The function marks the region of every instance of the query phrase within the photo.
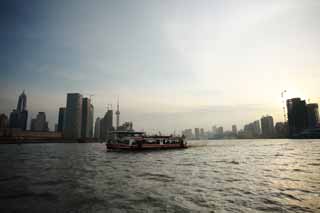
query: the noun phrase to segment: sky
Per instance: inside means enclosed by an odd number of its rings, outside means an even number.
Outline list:
[[[95,117],[104,115],[108,103],[115,107],[118,96],[120,100],[121,122],[132,121],[136,130],[169,133],[187,128],[201,127],[208,130],[213,125],[223,126],[227,131],[234,123],[240,128],[245,124],[261,118],[264,115],[272,115],[276,121],[283,121],[281,92],[286,89],[285,98],[300,97],[315,103],[320,101],[319,87],[320,77],[320,0],[210,0],[206,1],[176,0],[171,1],[155,0],[122,0],[112,1],[104,0],[82,1],[78,0],[62,1],[37,0],[21,1],[4,1],[0,5],[0,111],[9,114],[16,105],[19,94],[25,89],[28,99],[28,108],[31,119],[40,111],[46,112],[51,130],[58,119],[58,108],[66,105],[66,93],[78,92],[86,96],[94,94],[92,98],[95,109]]]

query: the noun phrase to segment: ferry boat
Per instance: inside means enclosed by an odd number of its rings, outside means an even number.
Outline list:
[[[165,149],[172,149],[187,148],[187,142],[184,136],[180,137],[172,136],[173,135],[167,136],[159,136],[161,135],[147,136],[144,132],[126,131],[115,131],[111,133],[111,139],[108,140],[106,144],[107,149],[114,150],[142,150]]]

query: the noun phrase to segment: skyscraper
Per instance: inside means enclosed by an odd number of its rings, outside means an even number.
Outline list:
[[[64,123],[65,125],[63,129],[63,134],[65,138],[71,138],[76,139],[81,137],[81,132],[82,112],[82,95],[78,93],[70,93],[68,94],[67,95],[67,100],[65,116],[65,121]]]
[[[224,132],[223,127],[221,126],[217,128],[217,135],[220,137],[222,137]]]
[[[89,116],[89,136],[90,138],[93,137],[93,127],[94,111],[94,107],[91,103],[90,105]]]
[[[20,128],[19,125],[19,112],[16,110],[14,108],[10,114],[9,123],[9,127],[12,128]]]
[[[0,117],[0,129],[8,128],[8,118],[5,114],[1,114]]]
[[[25,91],[24,90],[20,96],[19,96],[17,105],[17,109],[12,111],[10,114],[10,123],[9,121],[10,128],[19,128],[23,130],[26,130],[27,128],[28,112],[26,108],[27,106],[27,97],[25,93]]]
[[[63,132],[64,123],[65,117],[66,108],[64,107],[60,107],[59,110],[58,124],[57,131],[59,132]]]
[[[25,111],[27,106],[27,97],[25,93],[25,92],[24,90],[20,96],[19,95],[17,106],[17,111],[20,112]]]
[[[287,129],[287,123],[279,122],[278,121],[275,125],[275,134],[277,137],[284,138],[288,136]]]
[[[81,137],[85,138],[89,138],[90,126],[90,120],[91,112],[90,114],[91,106],[91,102],[89,98],[83,98],[82,101],[82,114],[81,131]]]
[[[113,110],[109,109],[108,109],[104,117],[104,118],[101,119],[100,124],[100,136],[102,139],[106,139],[109,138],[110,132],[114,130],[113,125]]]
[[[31,131],[49,131],[48,124],[48,122],[46,120],[46,116],[44,112],[40,112],[38,113],[36,118],[31,120]]]
[[[204,137],[204,129],[202,128],[200,128],[200,138],[203,139]]]
[[[317,125],[319,121],[319,117],[318,104],[314,103],[309,103],[311,104],[307,104],[307,110],[308,124],[308,128],[313,128],[317,126],[315,125]]]
[[[261,124],[262,136],[264,137],[271,138],[269,137],[274,137],[274,124],[273,117],[271,116],[263,116],[261,119]]]
[[[200,132],[199,128],[195,128],[195,139],[200,139]]]
[[[97,117],[95,123],[94,137],[98,139],[100,138],[100,121],[101,121],[100,117]]]
[[[253,134],[255,137],[261,135],[261,131],[260,122],[261,121],[257,120],[253,122]]]
[[[237,135],[237,126],[236,125],[232,125],[232,133],[235,135]]]
[[[289,131],[289,136],[292,136],[299,133],[305,129],[307,128],[308,124],[307,110],[305,101],[300,99],[301,98],[294,98],[292,99],[288,99],[287,102],[288,123]]]

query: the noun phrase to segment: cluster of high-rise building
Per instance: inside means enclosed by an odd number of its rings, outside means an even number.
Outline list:
[[[257,137],[266,138],[277,138],[294,137],[306,130],[319,129],[319,115],[318,104],[312,103],[307,104],[305,100],[301,100],[300,98],[287,99],[287,116],[288,120],[285,122],[278,122],[274,124],[273,116],[263,116],[260,120],[257,120],[244,126],[244,129],[240,133],[240,137],[253,138]]]
[[[125,122],[120,126],[120,117],[119,102],[117,103],[116,120],[116,127],[113,127],[113,114],[112,105],[108,105],[107,111],[103,118],[98,117],[95,121],[95,127],[93,126],[94,122],[94,107],[90,98],[86,97],[78,93],[68,93],[66,101],[66,107],[59,107],[58,122],[55,126],[55,131],[61,133],[65,139],[91,138],[102,139],[107,139],[112,131],[116,130],[129,131],[133,131],[133,126],[132,122]],[[4,114],[0,114],[0,129],[20,129],[24,131],[27,130],[28,117],[27,104],[27,97],[24,91],[23,91],[18,100],[17,108],[12,111],[9,118]],[[48,123],[45,112],[39,112],[35,118],[31,119],[30,130],[36,132],[44,132],[49,131]]]
[[[301,100],[300,98],[295,98],[287,100],[287,110],[288,120],[289,136],[292,137],[302,132],[307,129],[312,129],[318,127],[319,119],[319,115],[318,104],[314,103],[312,103],[306,104],[305,100]]]
[[[62,132],[65,138],[91,138],[93,135],[93,117],[94,111],[93,113],[94,108],[89,98],[84,98],[81,94],[77,93],[68,93],[67,96],[66,107],[59,108],[59,115],[58,120],[57,131]]]
[[[37,118],[32,119],[31,121],[31,125],[30,130],[33,131],[49,131],[48,122],[46,120],[46,116],[45,112],[39,112],[36,117]]]
[[[238,133],[242,136],[240,137],[255,138],[261,137],[264,138],[272,138],[276,136],[276,134],[274,126],[274,121],[272,116],[266,115],[267,116],[263,116],[260,120],[256,120],[248,124],[244,125],[244,126],[243,130]]]
[[[68,93],[67,96],[67,102],[66,107],[61,107],[59,110],[59,117],[57,127],[57,131],[63,132],[64,138],[69,138],[73,139],[80,138],[86,138],[107,139],[110,137],[110,133],[115,130],[124,131],[133,131],[133,126],[132,122],[126,122],[120,125],[120,117],[119,102],[117,103],[116,120],[116,127],[113,127],[113,114],[112,105],[108,105],[107,110],[103,118],[97,117],[94,123],[94,107],[92,103],[90,98],[84,97],[78,93]],[[95,124],[93,129],[93,123]]]
[[[21,95],[18,97],[18,101],[16,109],[13,109],[11,113],[10,114],[9,118],[4,114],[0,114],[0,128],[3,129],[7,128],[14,129],[20,129],[24,131],[27,130],[28,118],[27,101],[27,97],[25,93],[25,91],[23,91]],[[30,131],[49,131],[48,124],[46,120],[46,116],[44,112],[39,112],[36,117],[37,118],[31,119]]]
[[[210,138],[214,139],[223,138],[278,138],[295,137],[302,133],[308,134],[309,131],[313,133],[316,131],[319,138],[320,134],[319,113],[318,104],[312,103],[307,104],[305,100],[301,100],[300,98],[287,99],[287,116],[285,116],[289,119],[285,122],[276,122],[275,124],[273,117],[269,115],[263,116],[259,119],[244,125],[244,128],[238,131],[236,125],[232,125],[231,131],[223,131],[223,127],[212,126],[212,131],[204,131],[203,128],[195,128],[193,133],[191,129],[186,129],[182,131],[182,135],[190,139],[206,139]]]
[[[198,140],[201,139],[207,139],[222,138],[226,136],[230,138],[233,137],[235,137],[237,134],[237,127],[236,125],[232,125],[232,131],[224,131],[223,127],[214,125],[211,130],[207,131],[204,130],[204,128],[194,128],[194,132],[193,133],[192,129],[186,129],[181,132],[181,134],[185,136],[188,139],[194,139]]]
[[[232,125],[231,131],[224,131],[222,126],[212,126],[211,131],[206,131],[202,128],[186,129],[182,131],[182,135],[189,139],[229,138],[260,138],[293,137],[300,134],[306,130],[315,129],[320,130],[318,104],[314,103],[307,104],[306,101],[299,98],[287,99],[287,121],[274,123],[273,117],[268,115],[245,125],[243,129],[238,131],[236,125]],[[120,126],[120,119],[119,100],[117,104],[117,109],[115,113],[116,117],[116,127],[113,127],[113,114],[112,105],[108,105],[107,111],[103,117],[97,117],[94,123],[94,107],[92,103],[91,98],[85,97],[78,93],[67,93],[66,107],[59,107],[58,122],[56,125],[56,131],[62,133],[63,137],[72,139],[85,138],[108,139],[111,132],[115,130],[122,131],[133,131],[133,127],[132,122],[125,122]],[[24,90],[18,98],[17,106],[10,114],[9,118],[4,114],[0,114],[0,129],[6,129],[4,128],[27,130],[28,117],[27,102],[27,97]],[[45,112],[39,112],[35,118],[31,119],[30,131],[38,132],[49,132],[48,123]]]
[[[9,127],[12,128],[17,128],[25,130],[27,129],[28,114],[27,107],[27,97],[24,90],[21,95],[20,95],[18,99],[17,108],[13,110],[10,114],[9,123]]]

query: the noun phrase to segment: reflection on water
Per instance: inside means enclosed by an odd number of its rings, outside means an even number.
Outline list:
[[[188,149],[140,152],[129,153],[125,152],[106,152],[104,144],[48,144],[0,145],[0,212],[180,212],[320,212],[320,140],[221,140],[219,141],[190,141],[192,147]]]

